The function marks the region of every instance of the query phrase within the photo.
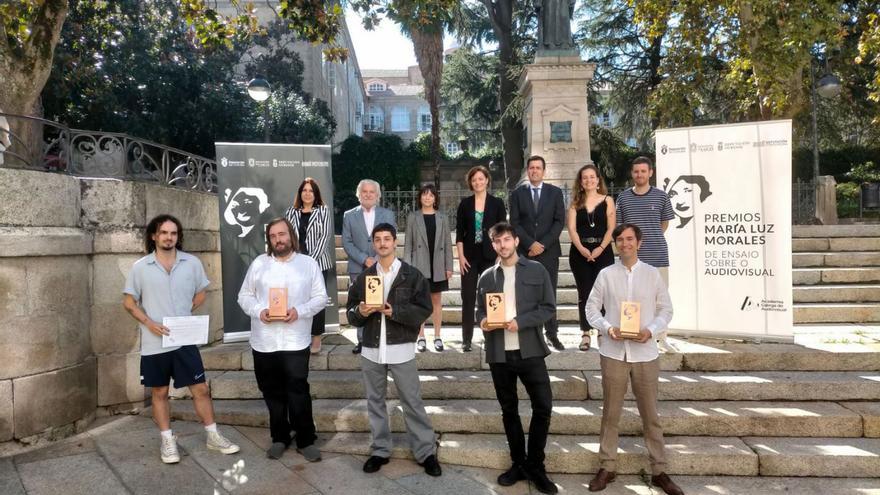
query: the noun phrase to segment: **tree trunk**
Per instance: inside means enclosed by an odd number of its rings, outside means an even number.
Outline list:
[[[425,98],[428,102],[431,114],[431,154],[434,167],[434,182],[436,187],[440,188],[440,159],[441,155],[440,138],[440,118],[439,114],[440,88],[442,78],[443,56],[443,30],[442,24],[424,29],[411,29],[410,33],[419,67],[424,80]]]
[[[500,82],[499,93],[500,111],[503,116],[500,123],[504,156],[504,164],[507,181],[506,188],[512,188],[521,176],[523,167],[523,124],[520,116],[504,116],[511,102],[516,98],[518,91],[517,82],[510,74],[510,69],[518,64],[513,45],[512,28],[513,0],[481,0],[486,8],[498,43],[499,57],[498,73]]]

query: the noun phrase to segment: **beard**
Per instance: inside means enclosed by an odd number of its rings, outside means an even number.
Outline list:
[[[292,253],[292,245],[288,243],[279,243],[273,247],[274,254],[278,257],[285,257]]]

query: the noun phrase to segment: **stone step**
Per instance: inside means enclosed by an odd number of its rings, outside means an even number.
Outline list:
[[[573,273],[569,272],[560,272],[558,275],[557,289],[563,289],[568,288],[575,289],[576,287],[575,279]],[[337,286],[339,293],[349,290],[350,280],[348,274],[337,275]],[[449,281],[451,291],[460,291],[461,287],[461,277],[459,273],[454,273],[452,277]]]
[[[570,271],[570,262],[566,250],[559,260],[559,272],[566,272]],[[348,274],[348,260],[337,259],[336,264],[336,274]],[[454,256],[453,261],[453,273],[460,273],[460,266],[458,258]]]
[[[880,251],[880,237],[863,237],[859,238],[795,238],[792,242],[792,251],[796,253],[803,252],[827,252],[856,251]]]
[[[567,229],[563,229],[560,235],[559,239],[561,244],[565,244],[570,243],[570,237],[568,233]],[[397,243],[399,246],[403,246],[405,242],[406,236],[406,232],[398,232],[397,237]],[[342,236],[338,234],[334,236],[335,247],[340,248],[342,247]],[[450,236],[450,241],[451,245],[455,246],[455,241],[456,239],[455,232],[452,232]]]
[[[852,225],[794,225],[792,231],[792,238],[847,238],[880,237],[880,225],[876,224],[856,224]]]
[[[794,305],[794,323],[873,323],[880,322],[880,304],[868,303],[840,303],[836,304],[818,303],[800,303]]]
[[[670,436],[666,439],[667,470],[668,474],[754,476],[759,473],[758,456],[741,439],[733,437],[684,437]],[[505,436],[501,434],[451,434],[440,435],[439,462],[444,463],[495,469],[508,469],[510,464],[510,456]],[[545,465],[549,473],[593,473],[599,470],[599,436],[550,435],[547,440]],[[642,437],[622,436],[619,444],[617,474],[636,474],[643,470],[650,472],[649,461]]]
[[[787,438],[747,437],[742,439],[760,458],[760,476],[809,476],[854,477],[879,476],[880,472],[880,439],[856,438]],[[880,479],[875,487],[880,488]]]
[[[707,402],[659,401],[659,412],[664,433],[670,435],[713,436],[788,436],[863,437],[863,419],[879,420],[877,413],[859,413],[833,402],[785,402],[723,401]],[[425,408],[437,433],[504,433],[500,407],[496,399],[477,400],[425,400]],[[318,432],[369,432],[366,403],[365,399],[318,399],[313,401],[313,415]],[[554,400],[550,431],[554,434],[577,435],[599,435],[603,403],[597,400],[577,401]],[[215,400],[214,405],[216,420],[222,424],[267,427],[267,409],[262,399],[248,400]],[[643,429],[635,401],[625,402],[619,431],[624,435],[640,435]],[[178,400],[172,404],[172,416],[179,420],[198,421],[191,400]],[[405,432],[403,408],[397,400],[388,400],[392,431]],[[524,398],[520,403],[520,414],[526,432],[531,418],[530,402]]]
[[[793,280],[793,286],[825,284],[853,284],[876,283],[880,282],[880,268],[872,267],[863,267],[861,268],[796,268],[792,270]]]
[[[579,320],[577,306],[575,305],[557,305],[557,319],[560,324],[576,324]],[[461,320],[462,312],[460,307],[444,306],[442,310],[442,322],[445,324],[460,324]],[[339,308],[339,319],[341,325],[349,325],[345,308]]]
[[[658,400],[708,401],[713,400],[804,401],[880,400],[880,372],[802,372],[775,371],[769,372],[660,372]],[[590,399],[601,399],[603,395],[601,373],[586,371]],[[634,396],[629,390],[626,395],[627,400],[633,400]]]
[[[859,267],[880,266],[880,252],[833,252],[827,253],[815,252],[813,253],[793,253],[792,258],[792,265],[794,268],[817,267],[844,267],[848,268]]]
[[[880,371],[880,346],[867,346],[821,341],[809,342],[809,346],[796,344],[724,342],[712,339],[682,339],[671,337],[669,341],[676,351],[660,354],[660,367],[666,371]],[[441,353],[431,351],[416,354],[417,364],[420,370],[470,370],[489,369],[483,358],[482,345],[475,342],[472,352],[461,352],[460,331],[445,326],[442,331],[446,349]],[[201,352],[205,368],[210,371],[209,376],[215,376],[217,371],[253,370],[253,357],[248,343],[234,343],[202,347]],[[324,338],[325,343],[321,353],[310,357],[310,369],[315,370],[360,370],[360,356],[352,353],[353,344],[332,344],[328,342],[350,342],[344,336],[327,334]],[[569,348],[561,352],[553,350],[544,360],[549,370],[600,370],[599,353],[595,347],[588,352],[577,351],[571,341],[579,341],[576,335],[568,336],[569,328],[561,328],[561,338]],[[451,340],[448,335],[454,335],[456,340]]]
[[[801,495],[880,495],[880,478],[836,478],[814,477],[720,476],[690,476],[676,475],[673,480],[687,495],[764,495],[782,493]],[[648,476],[620,475],[602,492],[602,495],[662,495],[663,491],[651,485]],[[592,474],[554,474],[551,479],[559,486],[560,493],[575,494],[585,494],[588,481],[592,478]]]
[[[576,289],[560,288],[556,290],[557,305],[578,305],[578,295]],[[461,290],[449,290],[442,293],[441,303],[445,307],[460,307],[462,303]],[[346,306],[348,299],[348,291],[340,291],[338,295],[339,306]]]
[[[421,392],[424,399],[492,399],[496,397],[490,374],[486,371],[420,371]],[[325,399],[355,399],[364,397],[363,374],[359,371],[317,371],[309,373],[309,380],[312,398]],[[258,389],[254,373],[249,371],[226,371],[211,378],[210,385],[213,399],[258,399],[262,397]],[[581,400],[587,398],[587,384],[583,373],[575,371],[555,371],[550,373],[550,380],[554,398],[561,400]],[[388,397],[397,398],[396,389],[392,379],[388,389]],[[520,395],[525,396],[525,389],[520,385]]]
[[[868,302],[880,302],[880,285],[856,284],[851,285],[796,287],[793,288],[793,298],[795,303],[807,303],[830,302],[845,303]]]

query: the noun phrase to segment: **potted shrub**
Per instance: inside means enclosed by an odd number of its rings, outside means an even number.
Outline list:
[[[852,168],[847,174],[852,179],[860,184],[861,190],[861,204],[862,208],[880,208],[880,170],[873,162],[869,161]]]

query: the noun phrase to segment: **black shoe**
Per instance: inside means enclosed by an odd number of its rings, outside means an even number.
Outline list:
[[[363,471],[366,473],[372,473],[376,472],[380,470],[381,466],[389,463],[389,458],[377,456],[373,455],[375,456],[370,456],[363,466]]]
[[[355,354],[359,354],[361,353],[362,345],[361,343],[357,343],[352,350],[352,353]]]
[[[462,349],[463,352],[471,352],[472,350],[472,344],[469,342],[467,342],[463,344]]]
[[[516,482],[529,479],[520,465],[514,464],[505,472],[498,476],[497,480],[498,484],[505,487],[514,485]]]
[[[425,467],[424,468],[425,473],[433,477],[437,477],[441,476],[442,472],[441,467],[435,455],[431,455],[418,465]]]
[[[525,469],[527,477],[535,486],[539,492],[547,494],[553,494],[558,493],[558,488],[548,477],[544,469]]]
[[[558,351],[563,351],[565,350],[565,346],[559,341],[558,337],[554,336],[549,336],[548,340],[552,347]]]

